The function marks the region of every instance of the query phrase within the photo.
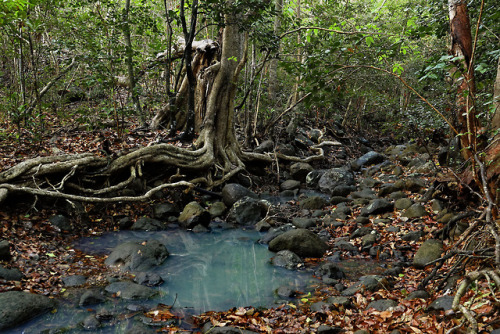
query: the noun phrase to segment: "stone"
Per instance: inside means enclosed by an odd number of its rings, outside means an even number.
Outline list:
[[[341,250],[348,251],[353,252],[351,253],[356,253],[358,252],[358,248],[352,244],[345,240],[339,240],[334,243],[334,247],[335,247]]]
[[[389,195],[393,193],[401,190],[403,185],[400,185],[400,184],[396,182],[397,183],[385,183],[381,185],[378,192],[378,196],[383,197]]]
[[[131,230],[152,231],[158,231],[166,229],[166,225],[162,222],[158,220],[152,218],[146,217],[141,217],[131,226]]]
[[[293,145],[289,144],[279,144],[276,150],[280,153],[284,154],[285,155],[291,156],[295,155],[296,151]]]
[[[310,129],[312,130],[308,131],[308,135],[311,140],[316,143],[319,143],[320,139],[323,135],[322,131],[318,129]]]
[[[10,243],[6,240],[0,240],[0,260],[8,261],[11,257],[10,248]]]
[[[80,286],[85,284],[87,280],[87,277],[82,275],[70,275],[72,276],[67,276],[62,278],[62,281],[65,287],[71,287]]]
[[[409,300],[415,299],[419,298],[422,299],[426,299],[430,298],[430,294],[427,292],[423,290],[417,290],[412,292],[404,299]]]
[[[351,197],[354,199],[360,198],[369,199],[373,199],[377,198],[376,192],[371,189],[367,188],[363,188],[365,189],[351,193]]]
[[[306,186],[310,188],[316,188],[318,184],[318,182],[321,177],[326,171],[324,170],[314,170],[307,174],[306,179]]]
[[[350,202],[351,200],[344,196],[332,196],[329,203],[333,205],[337,205],[337,204]]]
[[[256,332],[252,331],[230,326],[218,327],[213,326],[211,322],[209,321],[204,325],[202,329],[202,333],[211,334],[259,334]]]
[[[83,328],[88,331],[92,331],[97,330],[100,326],[101,325],[99,321],[94,314],[92,314],[88,316],[83,320],[82,325]]]
[[[330,310],[330,306],[332,306],[326,302],[322,301],[318,301],[311,304],[310,308],[311,312],[318,312],[323,313],[326,311]]]
[[[119,229],[122,230],[126,230],[130,229],[133,225],[134,223],[130,217],[123,217],[118,221]]]
[[[407,197],[406,196],[406,194],[402,191],[396,191],[394,192],[389,194],[389,198],[396,200],[403,198]]]
[[[168,217],[173,216],[178,216],[179,212],[180,212],[179,208],[176,204],[172,203],[159,203],[161,204],[156,204],[153,209],[153,213],[155,218],[157,219],[164,220],[168,219]]]
[[[194,227],[199,224],[206,227],[209,225],[211,218],[210,213],[206,210],[196,201],[192,201],[185,206],[183,210],[178,219],[180,226],[188,229],[192,229]]]
[[[354,283],[353,285],[341,292],[341,296],[353,296],[358,292],[362,290],[366,290],[374,292],[380,289],[388,289],[390,284],[388,280],[385,277],[377,275],[368,275],[360,277],[358,282]]]
[[[54,226],[58,228],[59,230],[69,232],[73,230],[73,227],[71,223],[68,218],[62,215],[55,215],[49,219],[49,222]]]
[[[271,227],[271,225],[264,219],[260,221],[255,225],[255,230],[259,232],[263,232],[268,231]]]
[[[236,183],[229,183],[224,186],[222,190],[222,196],[224,204],[228,207],[232,207],[233,204],[244,197],[258,198],[258,196],[254,193],[248,189],[241,185]]]
[[[301,184],[300,181],[294,180],[287,180],[280,184],[280,188],[282,191],[299,189]]]
[[[9,291],[0,293],[0,331],[8,328],[17,326],[35,317],[48,312],[56,308],[57,304],[56,300],[40,295],[18,291]]]
[[[85,306],[98,304],[102,303],[107,299],[102,295],[101,291],[95,289],[92,289],[85,291],[80,298],[79,303],[80,306]]]
[[[413,203],[411,199],[407,198],[400,198],[395,201],[395,205],[394,205],[397,210],[404,210],[409,208]]]
[[[425,232],[421,231],[412,231],[402,236],[401,239],[404,241],[416,241],[420,240],[424,235],[425,237]]]
[[[298,228],[303,228],[305,229],[313,227],[317,225],[316,220],[314,219],[308,218],[296,217],[292,219],[292,224]]]
[[[362,243],[361,244],[362,248],[364,248],[372,246],[377,240],[377,236],[375,233],[371,233],[366,235],[361,238]]]
[[[295,135],[294,139],[293,137],[294,143],[298,148],[307,149],[315,144],[314,143],[314,142],[301,133],[297,134],[299,135]]]
[[[424,216],[428,215],[428,214],[424,206],[418,203],[416,203],[412,205],[407,209],[405,211],[403,214],[404,217],[411,218],[420,218]]]
[[[398,304],[396,301],[389,299],[381,299],[369,303],[367,307],[367,309],[372,308],[380,312],[395,308]]]
[[[331,262],[326,262],[322,264],[321,264],[317,270],[316,268],[315,275],[322,278],[323,279],[327,278],[336,279],[340,279],[345,278],[345,274],[343,270],[337,265]]]
[[[24,276],[20,270],[16,268],[9,269],[4,267],[0,264],[0,279],[2,279],[8,281],[20,281]]]
[[[388,200],[386,199],[375,199],[367,206],[361,209],[360,215],[365,216],[373,215],[377,214],[381,214],[393,211],[395,205]]]
[[[341,186],[354,186],[355,184],[354,176],[352,172],[342,168],[333,168],[328,170],[319,178],[318,183],[319,190],[325,193],[329,194],[334,195],[333,193],[336,187]],[[342,196],[345,194],[334,194]]]
[[[269,244],[269,250],[276,252],[287,249],[302,257],[320,257],[325,253],[329,246],[325,242],[321,240],[319,236],[309,230],[303,229],[297,229],[288,231],[274,238]]]
[[[281,286],[276,290],[276,294],[280,297],[287,298],[291,298],[295,296],[296,294],[296,292],[292,289],[289,287],[285,286]]]
[[[254,225],[262,219],[267,211],[267,208],[265,203],[259,200],[249,197],[244,197],[235,203],[234,203],[229,212],[227,220],[230,222],[235,222],[241,225]]]
[[[155,273],[147,272],[140,272],[136,274],[134,278],[134,282],[138,284],[148,286],[150,287],[157,286],[161,285],[164,281],[161,276]]]
[[[325,207],[328,203],[327,199],[324,198],[320,196],[312,196],[299,201],[299,207],[302,209],[312,210],[321,209]]]
[[[210,214],[211,218],[219,217],[223,215],[226,212],[227,208],[223,201],[218,201],[216,202],[215,202],[210,206],[208,211]]]
[[[351,193],[356,190],[356,187],[352,185],[353,186],[343,185],[338,185],[340,186],[336,186],[331,192],[331,196],[340,196],[345,197],[349,195]]]
[[[443,296],[438,298],[431,303],[427,309],[428,311],[433,310],[437,311],[444,310],[444,311],[451,310],[454,298],[453,296]]]
[[[254,152],[259,153],[263,153],[272,152],[274,148],[274,142],[271,140],[265,140],[258,146],[254,149]]]
[[[440,258],[443,251],[443,243],[439,240],[431,239],[427,240],[423,243],[415,254],[413,261],[413,266],[416,268],[425,268],[426,264]]]
[[[128,242],[121,244],[115,248],[105,261],[105,264],[109,266],[118,267],[123,271],[146,271],[163,263],[169,255],[167,248],[162,244],[155,240],[149,240],[144,243],[132,242]]]
[[[260,238],[258,242],[262,244],[269,244],[273,239],[287,231],[291,230],[294,228],[292,224],[286,224],[275,228],[271,228],[264,236]]]
[[[152,297],[158,293],[158,291],[154,289],[145,286],[130,282],[123,281],[121,282],[116,282],[112,283],[105,287],[105,291],[118,297],[124,299],[142,299],[140,300],[148,299]]]
[[[305,182],[308,174],[313,171],[313,167],[309,164],[308,163],[298,162],[299,163],[295,163],[290,166],[290,174],[293,179],[301,182]]]
[[[320,325],[318,328],[316,333],[319,334],[339,334],[344,332],[345,331],[341,328],[337,327],[333,327],[326,325]]]
[[[357,229],[351,234],[350,238],[352,239],[362,237],[371,233],[374,231],[371,227],[368,227],[364,226]]]
[[[404,181],[404,189],[408,190],[408,191],[416,193],[420,191],[421,189],[425,187],[425,183],[422,179],[418,178],[409,178]]]
[[[327,299],[327,302],[333,305],[337,306],[341,306],[345,308],[349,307],[351,306],[351,302],[350,299],[344,296],[332,296]]]
[[[385,156],[379,153],[374,151],[370,151],[365,154],[356,160],[352,163],[351,164],[353,170],[358,170],[362,167],[380,163],[386,160]]]
[[[432,207],[433,212],[438,213],[444,210],[444,203],[440,200],[436,199],[432,199],[431,201]]]
[[[302,260],[298,255],[293,252],[289,250],[280,250],[271,260],[271,262],[274,266],[283,267],[290,270],[295,269],[304,263],[303,262]]]

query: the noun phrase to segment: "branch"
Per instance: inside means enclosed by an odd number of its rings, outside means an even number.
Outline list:
[[[355,31],[344,31],[335,29],[331,29],[319,27],[313,27],[308,26],[304,27],[300,27],[296,29],[286,32],[280,35],[279,38],[281,39],[288,35],[295,33],[302,30],[318,30],[322,31],[331,32],[344,35],[355,35],[359,34],[368,35],[375,35],[392,36],[396,36],[398,35],[378,32]]]

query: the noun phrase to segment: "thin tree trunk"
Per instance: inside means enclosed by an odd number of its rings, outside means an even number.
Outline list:
[[[270,102],[274,101],[276,97],[277,87],[277,75],[278,59],[271,59],[269,66],[269,84],[268,93]],[[283,3],[283,0],[275,0],[275,9],[277,14],[275,18],[274,25],[274,34],[278,37],[281,25],[281,15]],[[277,43],[277,53],[279,56],[280,50],[280,41],[278,38]]]
[[[493,98],[494,113],[491,124],[493,129],[491,130],[496,131],[500,129],[500,59],[499,57],[497,68],[496,81],[495,79]],[[497,136],[499,135],[498,133]]]

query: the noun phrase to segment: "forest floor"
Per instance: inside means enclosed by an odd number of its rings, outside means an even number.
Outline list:
[[[322,285],[312,294],[299,296],[294,300],[273,309],[237,308],[223,312],[208,312],[194,319],[200,324],[208,321],[217,326],[233,326],[264,333],[303,333],[318,332],[321,323],[330,326],[330,332],[323,329],[323,333],[354,332],[358,330],[366,330],[370,333],[389,333],[394,330],[404,333],[444,333],[461,324],[461,315],[449,310],[427,310],[432,301],[441,296],[454,294],[454,290],[438,289],[436,280],[431,280],[426,287],[432,298],[405,300],[409,292],[416,290],[422,280],[432,272],[433,266],[420,270],[408,266],[394,280],[393,287],[372,292],[366,290],[354,295],[349,306],[341,306],[314,312],[311,307],[314,303],[339,294],[333,287]],[[16,205],[0,209],[0,238],[11,242],[14,258],[4,266],[18,268],[25,276],[21,281],[0,281],[0,292],[12,290],[26,291],[56,297],[65,290],[60,277],[78,274],[92,277],[90,284],[100,284],[106,280],[107,269],[104,263],[105,256],[85,254],[73,248],[74,241],[82,237],[99,235],[105,232],[117,230],[119,218],[129,217],[133,220],[152,214],[152,205],[128,204],[86,205],[83,213],[71,216],[76,223],[70,233],[59,230],[49,223],[50,217],[64,212],[67,205],[62,201],[44,202],[31,198],[19,198]],[[166,133],[137,130],[132,120],[127,126],[127,131],[110,128],[97,130],[81,129],[71,124],[77,124],[68,119],[65,126],[60,126],[57,120],[46,119],[47,126],[46,135],[35,141],[30,133],[23,133],[18,137],[18,128],[6,126],[3,130],[3,139],[0,143],[0,172],[30,157],[67,153],[91,152],[105,155],[104,148],[114,151],[126,150],[149,145]],[[500,297],[493,294],[484,296],[489,290],[477,289],[466,294],[476,314],[480,315],[480,326],[485,334],[495,326],[500,325],[494,316],[494,299]],[[331,239],[348,237],[356,227],[354,221],[360,211],[353,211],[351,219],[340,228],[330,228]],[[371,302],[380,299],[393,299],[399,306],[386,311],[377,311],[366,306]],[[174,316],[167,307],[155,313],[156,320],[165,320]],[[387,244],[393,244],[395,250],[399,243],[390,232],[379,236]],[[427,223],[431,232],[444,226],[429,217]],[[467,270],[479,269],[481,262],[470,261]],[[411,253],[416,251],[420,243],[415,242],[406,250]],[[440,270],[445,271],[453,266],[453,262],[447,261]],[[174,333],[177,329],[173,326],[162,330]],[[396,225],[402,223],[398,216],[391,221]],[[360,253],[359,260],[370,258],[367,254]],[[434,175],[429,175],[429,185],[433,182]],[[481,293],[485,299],[474,298]],[[352,147],[350,152],[355,152],[356,148]]]

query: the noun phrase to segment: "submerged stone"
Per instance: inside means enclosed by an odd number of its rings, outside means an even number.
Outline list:
[[[45,296],[19,291],[7,291],[9,292],[0,293],[0,330],[5,329],[19,325],[35,317],[50,311],[54,309],[57,305],[56,301]]]

